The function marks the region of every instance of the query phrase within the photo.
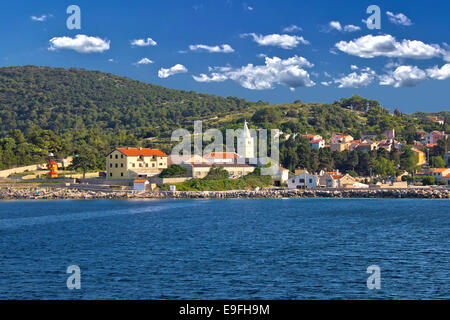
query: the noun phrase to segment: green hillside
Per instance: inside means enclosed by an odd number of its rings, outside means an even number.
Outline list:
[[[211,127],[223,129],[240,127],[244,119],[250,120],[252,126],[262,128],[277,128],[287,133],[317,133],[329,138],[333,132],[349,133],[357,139],[363,132],[374,132],[380,135],[388,128],[394,128],[408,143],[414,140],[417,129],[449,131],[448,122],[449,112],[434,113],[447,121],[444,126],[440,126],[425,118],[429,114],[421,112],[410,115],[395,112],[393,116],[375,100],[368,100],[358,96],[344,98],[331,104],[321,103],[305,104],[297,100],[293,104],[271,105],[261,102],[251,102],[235,97],[224,97],[170,89],[137,81],[131,79],[97,71],[29,66],[0,68],[0,169],[29,164],[46,160],[49,151],[60,157],[76,154],[89,159],[89,166],[93,168],[103,168],[105,155],[115,146],[153,146],[169,152],[171,147],[170,136],[173,130],[181,127],[192,131],[193,120],[204,120],[203,129]],[[291,161],[293,166],[298,163]]]

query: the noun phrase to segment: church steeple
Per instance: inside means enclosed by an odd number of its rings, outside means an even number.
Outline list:
[[[247,123],[246,119],[244,122],[242,131],[240,136],[238,139],[238,154],[242,157],[247,159],[254,158],[255,158],[255,152],[254,148],[255,144],[254,143],[254,139],[251,135],[250,131],[247,124]]]

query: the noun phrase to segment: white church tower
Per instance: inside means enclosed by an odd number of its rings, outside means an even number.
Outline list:
[[[254,139],[251,135],[246,121],[244,121],[244,123],[241,135],[238,138],[238,154],[243,158],[249,159],[254,158],[255,158],[255,148]]]

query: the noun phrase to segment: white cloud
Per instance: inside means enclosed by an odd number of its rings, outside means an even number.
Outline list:
[[[355,32],[360,30],[361,28],[358,26],[352,25],[348,25],[342,26],[340,22],[338,21],[331,21],[329,24],[330,29],[334,29],[340,32]]]
[[[334,79],[334,82],[339,84],[338,87],[341,88],[359,88],[366,87],[371,84],[374,79],[375,79],[376,75],[375,71],[374,71],[369,68],[363,68],[360,73],[354,72],[340,78]]]
[[[354,65],[352,65],[350,66],[351,70],[358,70],[359,69],[358,66]]]
[[[403,65],[398,67],[394,70],[385,75],[380,76],[380,85],[391,85],[395,87],[415,87],[418,83],[427,79],[427,76],[425,72],[416,66]]]
[[[372,58],[380,56],[396,58],[430,59],[431,58],[438,57],[444,54],[444,50],[438,45],[431,44],[426,44],[421,41],[415,40],[409,40],[405,39],[400,42],[396,40],[393,36],[388,34],[386,35],[377,35],[379,36],[368,35],[349,41],[341,41],[335,44],[335,47],[341,51],[348,54],[364,58]]]
[[[297,31],[303,31],[301,27],[295,25],[291,25],[289,26],[284,28],[283,31],[283,32],[287,33],[291,33]]]
[[[38,17],[39,16],[32,16],[30,17],[32,21],[43,22],[47,20],[49,18],[54,17],[50,14],[47,15],[45,14],[42,15]]]
[[[167,78],[173,75],[181,73],[185,73],[188,72],[187,68],[184,66],[180,64],[177,64],[167,69],[163,68],[161,68],[158,72],[158,77],[161,78]]]
[[[254,8],[246,3],[243,3],[243,9],[246,11],[253,11],[254,9]]]
[[[437,66],[435,66],[426,70],[427,73],[430,78],[438,80],[445,80],[450,78],[450,63],[444,65],[440,68]]]
[[[214,46],[210,46],[202,44],[197,44],[195,45],[190,45],[189,48],[192,51],[205,51],[213,53],[230,53],[234,52],[234,50],[231,46],[227,44],[223,44],[219,46],[218,45]]]
[[[151,60],[145,57],[146,58],[143,58],[134,64],[139,65],[145,65],[154,63],[155,62]]]
[[[412,25],[412,21],[405,15],[402,13],[395,14],[389,11],[386,12],[386,13],[389,19],[389,21],[397,25],[410,26]]]
[[[275,84],[280,84],[289,87],[291,90],[300,87],[310,87],[316,85],[310,78],[309,73],[303,68],[310,68],[315,66],[303,57],[295,56],[287,59],[281,59],[277,57],[265,57],[265,64],[256,66],[249,64],[240,68],[222,67],[210,68],[209,70],[214,72],[209,76],[202,74],[198,77],[194,77],[194,80],[202,82],[223,81],[230,79],[237,82],[245,88],[253,90],[273,89]]]
[[[135,39],[131,41],[131,45],[134,46],[144,47],[149,46],[156,46],[157,44],[158,43],[151,38],[149,37],[146,39]]]
[[[227,80],[228,78],[226,75],[214,72],[209,76],[203,73],[199,75],[201,76],[193,76],[194,80],[198,82],[221,82]]]
[[[49,50],[55,50],[62,49],[73,50],[80,53],[96,53],[105,51],[110,49],[110,41],[105,40],[98,37],[89,36],[80,34],[72,38],[66,36],[62,37],[55,37],[49,40],[50,44]]]
[[[258,35],[254,33],[250,33],[248,34],[242,34],[241,37],[251,36],[255,42],[256,42],[261,46],[273,46],[280,47],[284,49],[292,49],[296,47],[301,43],[306,44],[310,43],[302,37],[298,36],[283,34],[278,34],[262,35]]]
[[[108,62],[114,62],[116,61],[112,58],[108,59]]]

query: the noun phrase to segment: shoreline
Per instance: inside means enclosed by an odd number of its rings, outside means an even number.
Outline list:
[[[365,198],[407,198],[430,199],[450,199],[450,189],[446,188],[406,188],[402,189],[398,188],[386,189],[337,189],[329,190],[325,189],[285,190],[264,189],[256,191],[248,190],[212,191],[166,191],[150,192],[128,191],[102,191],[84,190],[76,188],[41,188],[37,194],[34,188],[12,188],[0,189],[0,201],[5,200],[71,200],[106,199],[115,200],[138,199],[151,199],[155,200],[162,199],[228,199],[251,198],[259,199],[282,198]]]

